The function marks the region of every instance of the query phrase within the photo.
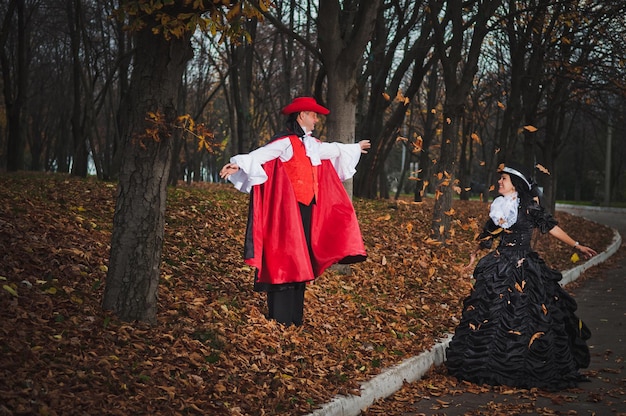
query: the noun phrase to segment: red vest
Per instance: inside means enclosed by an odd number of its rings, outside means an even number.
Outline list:
[[[306,205],[309,205],[318,193],[318,167],[312,165],[310,160],[306,153],[305,146],[301,139],[294,135],[289,136],[291,142],[293,151],[293,157],[288,161],[284,163],[287,175],[295,192],[297,201]]]

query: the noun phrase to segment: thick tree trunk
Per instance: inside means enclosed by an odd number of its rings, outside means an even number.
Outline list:
[[[136,51],[129,94],[122,112],[126,117],[123,123],[124,156],[120,173],[117,204],[114,217],[110,259],[103,302],[103,309],[114,311],[121,320],[156,323],[157,297],[164,229],[167,184],[172,155],[172,124],[178,115],[176,105],[183,71],[192,54],[189,38],[168,40],[152,34],[149,26],[136,34]],[[162,123],[152,124],[146,121],[149,113],[163,115]],[[157,127],[156,136],[148,136],[145,129]]]
[[[350,20],[351,13],[342,13],[340,2],[336,0],[320,0],[319,40],[324,66],[328,76],[328,87],[327,104],[332,111],[327,120],[328,135],[330,140],[351,143],[355,141],[357,86],[357,68],[366,46],[370,40],[374,29],[374,24],[380,4],[380,0],[371,0],[358,2],[356,13],[360,18],[354,20]],[[343,183],[349,195],[353,194],[353,180]]]

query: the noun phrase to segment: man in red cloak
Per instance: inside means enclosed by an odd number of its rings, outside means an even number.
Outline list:
[[[371,145],[367,139],[354,144],[324,143],[311,135],[320,114],[327,115],[330,111],[316,102],[313,97],[298,97],[281,110],[287,117],[285,131],[275,135],[269,143],[249,153],[233,156],[220,172],[221,178],[227,178],[241,191],[250,193],[250,205],[244,252],[245,262],[256,268],[254,285],[255,291],[267,291],[268,317],[286,325],[301,325],[303,321],[303,308],[306,283],[312,281],[331,265],[336,263],[347,264],[363,261],[367,256],[352,203],[341,182],[352,177],[361,154],[367,152]]]

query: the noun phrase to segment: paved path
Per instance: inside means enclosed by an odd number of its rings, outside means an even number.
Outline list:
[[[497,394],[492,391],[480,394],[464,393],[460,395],[426,398],[417,403],[406,416],[432,415],[458,416],[467,414],[482,415],[519,414],[493,409],[503,409],[508,405],[541,410],[539,414],[554,415],[613,415],[626,416],[626,256],[621,256],[620,260],[611,268],[597,277],[583,282],[574,292],[579,308],[577,313],[591,329],[592,337],[588,342],[592,355],[590,367],[584,371],[590,377],[590,382],[581,384],[579,389],[572,389],[560,393],[562,400],[556,402],[547,397],[518,394]],[[397,367],[389,370],[362,386],[361,396],[338,397],[312,415],[337,416],[359,415],[361,410],[377,399],[389,396],[402,386],[403,381],[411,382],[421,377],[430,366],[443,363],[443,351],[450,338],[439,343],[433,350],[406,361]],[[617,210],[597,208],[586,208],[558,205],[557,209],[607,225],[617,230],[621,236],[626,237],[626,210]],[[583,270],[564,274],[564,280],[574,280]],[[619,234],[612,251],[616,250],[620,242]],[[448,403],[442,410],[440,402]],[[607,253],[601,260],[605,260],[611,253]],[[391,400],[388,406],[394,406]]]

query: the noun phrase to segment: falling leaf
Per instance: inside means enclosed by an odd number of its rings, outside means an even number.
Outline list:
[[[421,136],[417,136],[412,144],[413,147],[412,152],[414,153],[418,153],[422,151],[423,149],[423,139]]]
[[[542,332],[538,332],[534,334],[533,335],[530,340],[528,346],[529,349],[534,342],[534,341],[546,333]]]
[[[550,175],[550,171],[546,168],[540,164],[536,164],[535,167],[541,172],[547,175]]]
[[[472,139],[475,143],[480,144],[481,144],[481,140],[478,134],[476,133],[472,133],[471,136]]]
[[[535,127],[531,125],[528,125],[524,126],[524,129],[530,132],[536,132],[538,129]]]
[[[546,306],[544,306],[546,305],[542,303],[542,310],[545,316],[546,314],[547,316],[548,311]]]
[[[382,93],[383,96],[386,101],[389,101],[390,99],[390,98],[389,94],[385,93]]]
[[[500,109],[505,109],[506,107],[502,102],[498,101],[497,104]]]

